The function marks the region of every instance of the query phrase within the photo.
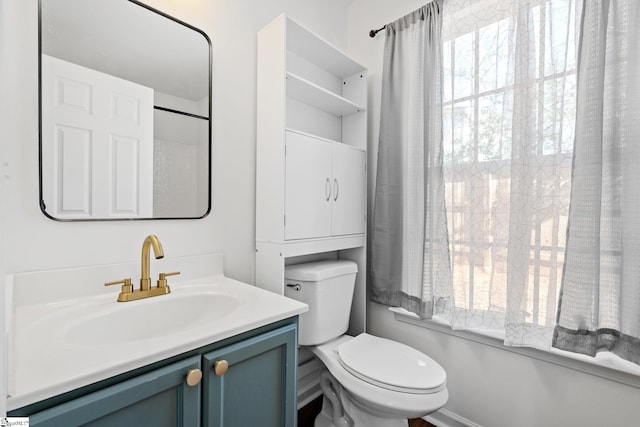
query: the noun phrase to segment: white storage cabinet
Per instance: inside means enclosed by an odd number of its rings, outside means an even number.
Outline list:
[[[364,332],[365,281],[366,263],[366,129],[367,75],[366,69],[341,51],[285,15],[281,15],[258,33],[256,212],[256,285],[284,294],[284,266],[311,257],[351,259],[357,263],[359,273],[354,296],[350,333]]]

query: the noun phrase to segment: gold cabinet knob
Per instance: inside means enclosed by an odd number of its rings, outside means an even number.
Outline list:
[[[192,387],[198,385],[200,382],[202,378],[202,371],[199,369],[192,369],[187,372],[185,380],[188,386]]]
[[[225,360],[219,360],[214,363],[213,368],[214,366],[214,371],[217,376],[221,376],[225,374],[227,372],[229,365],[227,361]]]

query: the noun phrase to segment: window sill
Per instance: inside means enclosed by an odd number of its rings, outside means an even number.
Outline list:
[[[564,367],[586,373],[640,389],[640,366],[622,359],[615,355],[605,352],[598,353],[595,358],[552,348],[548,351],[531,348],[504,346],[504,335],[497,331],[476,329],[470,330],[453,330],[447,323],[440,319],[422,320],[416,315],[400,307],[390,307],[389,311],[393,312],[396,320],[428,329],[434,331],[490,346]]]

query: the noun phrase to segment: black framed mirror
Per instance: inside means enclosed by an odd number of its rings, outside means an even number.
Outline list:
[[[65,221],[203,218],[211,210],[211,110],[211,80],[212,52],[210,39],[201,30],[135,0],[39,0],[40,152],[40,207],[48,218]]]

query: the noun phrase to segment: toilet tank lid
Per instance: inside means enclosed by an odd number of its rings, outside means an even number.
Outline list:
[[[285,279],[291,280],[306,281],[313,282],[344,275],[357,273],[357,264],[349,260],[329,260],[324,261],[320,261],[286,266],[285,271]]]

